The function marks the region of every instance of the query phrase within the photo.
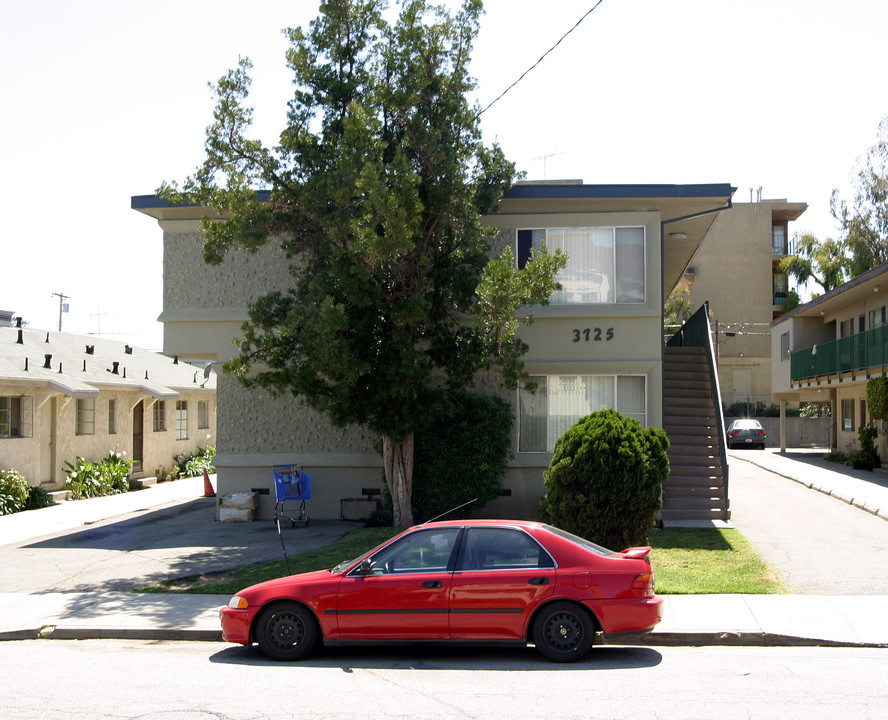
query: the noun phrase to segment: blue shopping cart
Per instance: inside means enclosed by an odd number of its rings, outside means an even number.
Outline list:
[[[290,520],[292,528],[301,523],[304,527],[310,522],[305,510],[305,501],[310,499],[310,491],[311,477],[297,465],[281,465],[272,467],[275,481],[276,502],[274,512],[274,522],[280,527],[278,518],[286,518]],[[287,515],[284,511],[285,502],[300,502],[296,516]]]

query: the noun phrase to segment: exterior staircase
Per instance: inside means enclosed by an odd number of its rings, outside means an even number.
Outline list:
[[[728,490],[728,472],[721,419],[720,400],[713,391],[709,361],[704,347],[666,346],[664,359],[663,400],[664,404],[663,417],[664,429],[671,443],[668,454],[671,467],[670,475],[664,486],[661,520],[664,526],[703,521],[728,521],[730,517]]]

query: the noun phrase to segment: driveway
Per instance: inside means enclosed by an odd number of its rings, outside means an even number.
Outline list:
[[[0,546],[0,587],[7,593],[120,591],[144,586],[161,580],[221,571],[283,557],[281,538],[274,523],[269,521],[219,523],[215,521],[215,498],[181,500],[91,523],[79,528]],[[291,528],[287,522],[280,527],[288,555],[332,542],[361,523],[312,519],[308,526]],[[34,522],[38,524],[41,511],[30,511]]]
[[[859,508],[752,464],[762,457],[761,451],[741,450],[729,453],[730,480],[729,491],[734,526],[752,543],[759,555],[778,571],[793,593],[813,595],[888,595],[888,521]],[[838,464],[831,472],[812,465],[803,468],[802,477],[814,478],[815,474],[826,472],[842,473],[844,467]],[[877,472],[859,482],[886,483],[886,478]]]

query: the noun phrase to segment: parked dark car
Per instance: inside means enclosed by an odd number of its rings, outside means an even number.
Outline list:
[[[758,420],[750,419],[739,419],[732,422],[727,431],[727,437],[728,447],[732,449],[744,447],[764,449],[766,441],[766,432]]]

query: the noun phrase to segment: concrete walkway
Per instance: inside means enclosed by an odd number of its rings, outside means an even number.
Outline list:
[[[665,597],[665,617],[652,634],[636,638],[619,638],[619,644],[679,645],[830,645],[888,647],[888,596],[703,595]],[[202,640],[220,640],[218,609],[228,601],[227,595],[141,594],[118,592],[42,592],[38,593],[0,593],[0,640],[35,638],[96,638]],[[0,518],[0,545],[20,542],[78,528],[98,520],[156,507],[188,502],[203,495],[203,479],[168,482],[127,495],[71,503]],[[841,498],[888,520],[888,488],[882,475],[877,483],[810,457],[797,458],[795,453],[781,455],[766,451],[754,459],[763,468]],[[318,546],[343,534],[352,525],[330,522],[312,541]],[[0,590],[4,573],[0,568]]]

